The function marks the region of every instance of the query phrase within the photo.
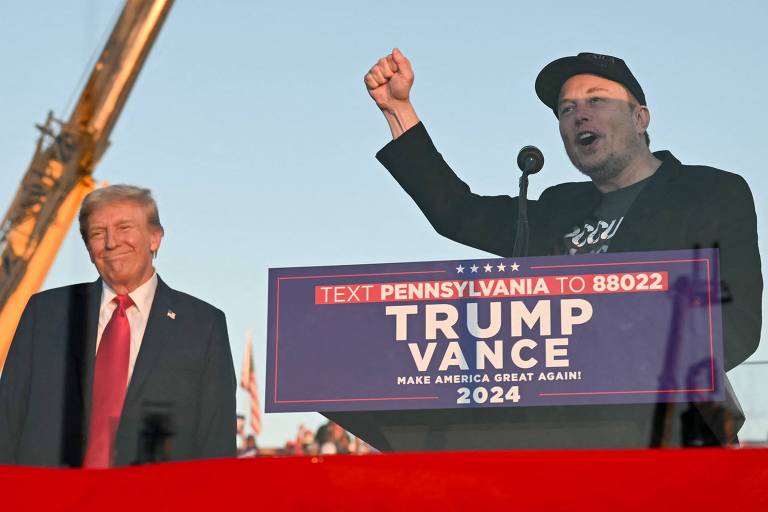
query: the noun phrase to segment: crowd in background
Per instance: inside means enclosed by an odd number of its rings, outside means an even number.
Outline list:
[[[245,418],[238,415],[238,457],[252,457],[268,455],[323,455],[346,454],[368,454],[376,451],[363,441],[347,432],[339,425],[330,421],[322,424],[315,432],[300,423],[295,439],[287,441],[285,446],[276,448],[258,448],[255,435],[245,433]]]

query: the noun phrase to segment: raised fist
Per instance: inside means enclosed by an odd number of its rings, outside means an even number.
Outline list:
[[[408,103],[410,90],[414,81],[414,75],[409,61],[396,47],[392,53],[380,59],[363,78],[369,93],[379,108],[385,111],[393,111],[398,104]]]

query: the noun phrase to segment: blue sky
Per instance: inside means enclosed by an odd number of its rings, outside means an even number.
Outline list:
[[[764,2],[651,1],[640,4],[609,2],[469,2],[444,1],[369,3],[357,1],[275,2],[180,0],[175,4],[112,136],[112,145],[96,170],[96,179],[145,185],[155,191],[166,233],[156,265],[167,283],[215,304],[227,313],[235,364],[239,371],[246,328],[253,328],[260,390],[264,391],[267,267],[279,267],[485,257],[484,253],[440,238],[372,155],[390,139],[386,123],[366,93],[361,78],[374,61],[398,45],[412,61],[417,76],[412,99],[442,154],[474,191],[486,194],[514,193],[518,176],[514,160],[521,145],[536,144],[547,157],[544,171],[532,178],[530,195],[535,198],[547,185],[581,179],[567,160],[552,113],[534,96],[533,82],[540,69],[552,59],[586,50],[623,57],[643,85],[652,115],[650,131],[653,149],[669,149],[685,163],[705,164],[737,172],[747,179],[755,197],[765,267],[768,187],[763,154],[766,130],[763,112],[767,8]],[[65,119],[92,59],[103,43],[121,3],[114,0],[72,0],[68,2],[34,1],[0,3],[0,47],[4,48],[0,95],[0,207],[6,209],[30,160],[37,135],[34,124],[43,121],[49,108]],[[737,391],[748,411],[747,437],[765,438],[768,425],[767,405],[757,390],[766,381],[763,366],[746,366],[732,372]],[[44,287],[95,279],[96,274],[73,226]],[[267,415],[259,444],[275,446],[294,436],[299,421],[314,426],[323,420],[315,414]],[[247,410],[245,395],[239,392],[240,410]],[[768,359],[765,343],[755,358]]]

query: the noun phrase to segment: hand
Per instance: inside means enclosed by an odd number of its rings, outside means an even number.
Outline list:
[[[397,109],[398,104],[408,103],[410,90],[414,81],[414,75],[409,61],[396,47],[392,53],[380,59],[376,63],[364,77],[364,81],[370,95],[381,110],[392,112]]]
[[[370,95],[383,113],[389,125],[393,138],[397,138],[420,121],[409,99],[409,94],[414,81],[414,75],[409,61],[396,47],[392,53],[380,59],[363,78]]]

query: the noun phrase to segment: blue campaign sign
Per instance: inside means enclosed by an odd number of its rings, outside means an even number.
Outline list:
[[[266,401],[266,412],[383,410],[701,401],[717,401],[723,398],[723,357],[717,249],[569,256],[270,269]]]

